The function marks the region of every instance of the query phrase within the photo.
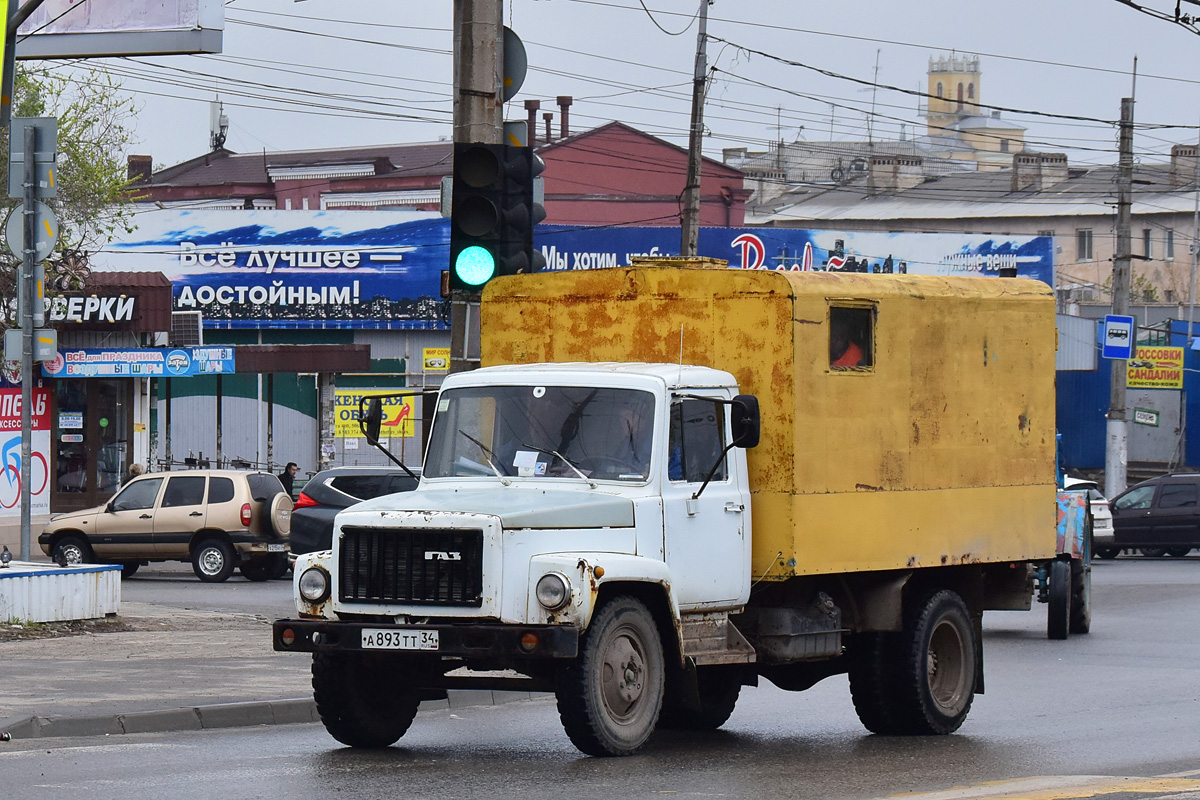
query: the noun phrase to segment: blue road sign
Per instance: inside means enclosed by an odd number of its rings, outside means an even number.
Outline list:
[[[1107,315],[1104,321],[1102,340],[1102,354],[1104,358],[1124,360],[1128,360],[1133,357],[1136,347],[1136,325],[1135,318],[1131,316]]]

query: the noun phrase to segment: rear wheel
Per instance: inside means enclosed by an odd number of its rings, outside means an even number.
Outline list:
[[[1070,622],[1072,587],[1070,562],[1062,560],[1054,560],[1050,565],[1048,577],[1049,585],[1047,634],[1050,639],[1062,640],[1068,637]]]
[[[1141,548],[1140,551],[1143,556],[1148,557],[1162,557],[1167,553],[1167,549],[1163,547],[1151,547],[1149,548]]]
[[[1167,554],[1173,557],[1186,557],[1190,552],[1192,548],[1188,547],[1184,547],[1171,547],[1166,549]]]
[[[224,582],[231,576],[234,568],[234,559],[232,547],[225,541],[217,539],[207,539],[200,542],[193,551],[192,560],[194,572],[202,582]]]
[[[383,654],[339,652],[313,655],[312,682],[317,709],[323,723],[330,735],[342,744],[357,748],[381,748],[390,746],[405,734],[416,715],[420,701],[419,693],[406,682],[393,656]]]
[[[696,709],[679,706],[664,707],[660,718],[659,727],[667,727],[684,730],[707,731],[718,729],[729,719],[740,695],[741,683],[739,676],[727,670],[711,667],[698,667],[697,680],[699,704]]]
[[[940,590],[907,609],[904,630],[895,640],[898,659],[885,667],[893,672],[892,677],[884,679],[884,688],[888,691],[886,714],[895,728],[892,732],[904,735],[946,735],[958,729],[966,717],[973,702],[978,652],[974,625],[964,601],[954,591]]]
[[[871,732],[883,735],[892,735],[899,732],[891,701],[893,691],[889,681],[895,661],[893,657],[895,634],[887,633],[861,633],[854,637],[854,652],[849,669],[849,684],[854,707],[861,722]]]
[[[244,577],[251,581],[258,582],[266,581],[270,579],[272,571],[275,566],[270,557],[255,557],[245,561],[239,566],[239,570]]]
[[[1091,567],[1080,559],[1071,560],[1070,568],[1071,572],[1071,592],[1069,630],[1069,634],[1085,634],[1090,632],[1091,611],[1090,604],[1091,578]]]
[[[577,662],[560,673],[556,690],[557,704],[563,726],[571,741],[584,753],[596,756],[616,756],[633,754],[643,747],[653,734],[662,706],[665,684],[663,649],[653,617],[642,602],[632,597],[618,597],[605,604],[596,614],[581,646],[581,655]]]
[[[1103,559],[1115,559],[1120,553],[1122,549],[1115,547],[1097,547],[1095,550],[1095,555]]]
[[[119,562],[122,568],[122,577],[123,579],[132,577],[138,570],[140,566],[140,562],[134,561],[127,561],[123,562]]]
[[[92,552],[85,539],[73,536],[68,536],[59,540],[55,545],[52,551],[52,558],[57,562],[64,562],[68,565],[76,565],[88,563],[92,556]]]

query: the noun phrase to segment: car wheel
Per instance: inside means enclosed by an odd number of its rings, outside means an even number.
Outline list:
[[[1152,547],[1150,548],[1141,548],[1140,551],[1143,556],[1155,558],[1162,557],[1167,553],[1167,549],[1162,547]]]
[[[1095,555],[1103,559],[1115,559],[1120,553],[1122,549],[1115,547],[1097,547],[1095,551]]]
[[[85,539],[73,536],[67,536],[58,541],[52,551],[52,558],[57,562],[65,561],[67,565],[75,565],[88,563],[92,557],[91,550]]]
[[[192,560],[194,571],[198,578],[204,582],[225,582],[231,575],[234,568],[233,550],[229,544],[219,539],[207,539],[200,542],[193,551]]]
[[[239,570],[244,577],[251,581],[258,582],[266,581],[270,579],[272,570],[274,566],[271,562],[271,557],[255,557],[245,561],[240,565]]]
[[[138,570],[140,566],[140,562],[134,561],[127,561],[123,562],[119,562],[122,568],[121,578],[124,579],[132,577]]]
[[[277,579],[285,577],[291,568],[286,554],[274,554],[268,558],[274,563],[270,572],[269,579]]]
[[[1188,547],[1171,547],[1166,549],[1167,554],[1171,556],[1180,558],[1185,557],[1190,553],[1192,548]]]

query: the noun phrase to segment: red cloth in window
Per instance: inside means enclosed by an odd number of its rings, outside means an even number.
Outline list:
[[[863,359],[863,350],[856,344],[851,341],[841,356],[835,360],[831,362],[831,366],[859,366]]]

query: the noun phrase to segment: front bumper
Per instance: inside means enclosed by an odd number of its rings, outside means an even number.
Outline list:
[[[384,653],[415,657],[447,657],[475,659],[513,660],[574,659],[579,653],[579,630],[567,626],[488,624],[450,624],[420,625],[297,619],[282,619],[273,623],[273,649],[282,652],[333,652],[356,651]],[[438,631],[439,645],[438,650],[365,650],[361,647],[362,629],[418,631]],[[521,642],[527,633],[537,636],[537,645],[531,649],[524,647]],[[284,641],[284,631],[289,632],[290,644]]]

